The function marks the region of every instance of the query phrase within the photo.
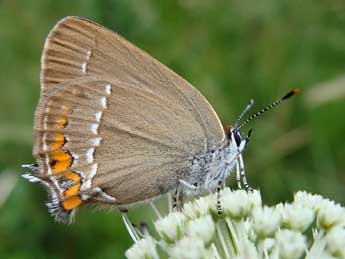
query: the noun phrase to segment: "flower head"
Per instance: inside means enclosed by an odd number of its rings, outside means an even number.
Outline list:
[[[302,234],[299,232],[294,231],[290,230],[283,230],[278,232],[276,236],[279,254],[279,258],[294,259],[300,258],[303,254],[307,246],[306,237]]]
[[[154,223],[157,231],[161,237],[162,238],[168,243],[172,243],[181,238],[182,237],[184,232],[185,218],[184,214],[183,214],[179,212],[172,212],[167,216],[158,220]]]
[[[208,215],[189,221],[186,227],[186,235],[191,237],[200,239],[207,244],[212,240],[215,233],[215,224],[211,216],[209,215]]]
[[[281,217],[280,212],[273,207],[269,207],[265,206],[262,208],[263,207],[258,207],[254,208],[252,213],[253,225],[256,232],[258,236],[263,237],[267,237],[272,236],[275,232],[280,227]]]
[[[184,237],[184,238],[176,242],[175,246],[168,248],[167,250],[169,257],[169,258],[176,259],[192,259],[196,258],[205,259],[212,258],[212,251],[207,249],[205,246],[203,241],[199,239],[195,238],[188,237]]]
[[[282,218],[282,225],[287,228],[293,230],[304,232],[312,223],[314,221],[315,215],[314,211],[312,208],[308,207],[304,207],[300,204],[296,203],[298,204],[292,203],[294,204],[278,204],[277,207],[281,214]]]
[[[327,242],[327,249],[334,257],[345,258],[345,228],[343,227],[333,227],[326,236],[325,238]]]
[[[157,254],[156,247],[156,243],[157,243],[153,238],[148,236],[140,240],[136,243],[129,249],[127,250],[125,254],[127,258],[132,259],[144,258],[147,259],[159,259],[158,252]]]
[[[146,230],[143,239],[135,243],[126,253],[127,258],[150,258],[155,259],[162,254],[164,258],[254,258],[283,258],[288,259],[305,257],[310,258],[345,258],[345,210],[342,206],[319,195],[314,195],[304,192],[297,192],[292,203],[282,203],[272,207],[262,206],[261,197],[259,191],[249,192],[242,190],[232,191],[228,187],[221,192],[221,203],[223,214],[217,215],[217,194],[211,194],[186,203],[181,212],[171,212],[166,216],[157,220],[154,225],[158,235],[155,240]]]
[[[254,191],[253,193],[249,192],[249,193],[244,190],[232,191],[227,187],[221,194],[221,199],[222,209],[225,215],[227,215],[233,218],[238,219],[248,216],[253,208],[261,205],[261,199],[258,191]]]
[[[298,191],[294,196],[294,204],[298,204],[302,206],[303,207],[308,207],[314,209],[316,209],[319,205],[324,199],[321,195],[315,195],[308,193],[304,191]]]
[[[209,196],[205,196],[207,197],[201,197],[191,202],[184,204],[184,213],[188,218],[192,219],[203,216],[208,215],[210,211],[210,207],[215,203],[215,199],[213,199]]]
[[[334,226],[339,225],[343,225],[345,222],[345,212],[344,208],[332,201],[324,199],[320,204],[318,208],[317,222],[320,227],[327,229],[329,229]]]

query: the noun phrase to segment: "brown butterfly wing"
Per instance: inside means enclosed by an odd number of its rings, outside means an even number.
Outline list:
[[[41,86],[41,96],[35,115],[35,143],[33,152],[38,164],[38,175],[28,178],[33,181],[39,181],[48,187],[54,199],[49,202],[51,212],[60,220],[64,220],[66,212],[70,213],[85,200],[84,194],[90,190],[99,187],[107,194],[115,198],[118,205],[134,203],[156,196],[167,191],[176,186],[178,179],[189,171],[191,157],[201,155],[213,148],[217,148],[224,144],[225,138],[224,131],[216,114],[205,98],[191,85],[172,71],[118,35],[88,20],[72,17],[67,17],[59,22],[50,33],[46,41],[42,57]]]
[[[46,41],[42,57],[41,82],[42,92],[51,91],[61,83],[73,79],[85,76],[95,76],[104,75],[131,84],[135,84],[148,90],[159,94],[163,99],[167,99],[182,104],[184,108],[192,113],[202,127],[204,135],[207,140],[207,147],[212,148],[221,145],[225,140],[224,132],[219,119],[214,110],[203,96],[192,85],[168,68],[117,34],[91,21],[85,19],[74,17],[67,17],[59,22],[51,31]]]

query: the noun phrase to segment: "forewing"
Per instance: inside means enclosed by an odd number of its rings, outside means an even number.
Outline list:
[[[179,179],[189,172],[192,157],[202,155],[206,152],[220,147],[224,144],[225,138],[224,131],[216,114],[205,98],[191,85],[172,71],[118,35],[90,21],[74,17],[67,17],[59,22],[51,31],[46,41],[41,62],[41,96],[35,115],[35,140],[33,153],[37,161],[38,166],[33,175],[25,175],[31,181],[44,183],[50,193],[48,204],[49,210],[59,220],[65,221],[68,215],[73,214],[74,208],[103,191],[103,198],[120,205],[141,201],[163,193],[176,186]]]
[[[117,34],[91,21],[75,17],[67,17],[59,22],[50,33],[45,44],[42,60],[41,82],[42,92],[50,92],[61,83],[73,79],[86,76],[105,76],[127,84],[136,86],[159,96],[162,100],[169,101],[175,105],[182,107],[186,112],[190,112],[202,129],[202,133],[199,137],[201,142],[205,142],[205,146],[201,150],[196,147],[190,147],[201,154],[207,149],[218,148],[225,140],[225,135],[221,124],[216,114],[205,98],[190,84],[175,73],[141,50],[133,45]],[[185,132],[180,132],[182,139]],[[188,130],[193,131],[194,127]]]

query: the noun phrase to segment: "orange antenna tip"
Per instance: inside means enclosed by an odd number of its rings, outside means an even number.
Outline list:
[[[301,93],[299,92],[302,91],[298,88],[296,88],[292,90],[294,93],[295,94]]]
[[[283,97],[282,98],[281,100],[285,100],[296,94],[297,94],[301,91],[300,90],[299,88],[296,88],[292,90]]]

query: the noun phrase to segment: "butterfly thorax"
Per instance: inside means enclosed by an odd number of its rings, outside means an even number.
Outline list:
[[[193,189],[191,188],[183,188],[183,192],[188,195],[196,195],[215,191],[220,182],[224,183],[226,179],[230,174],[236,165],[239,155],[238,148],[236,144],[229,139],[228,142],[223,146],[217,149],[211,150],[207,152],[203,155],[192,159],[192,169],[190,174],[184,181],[191,185],[197,187]]]

